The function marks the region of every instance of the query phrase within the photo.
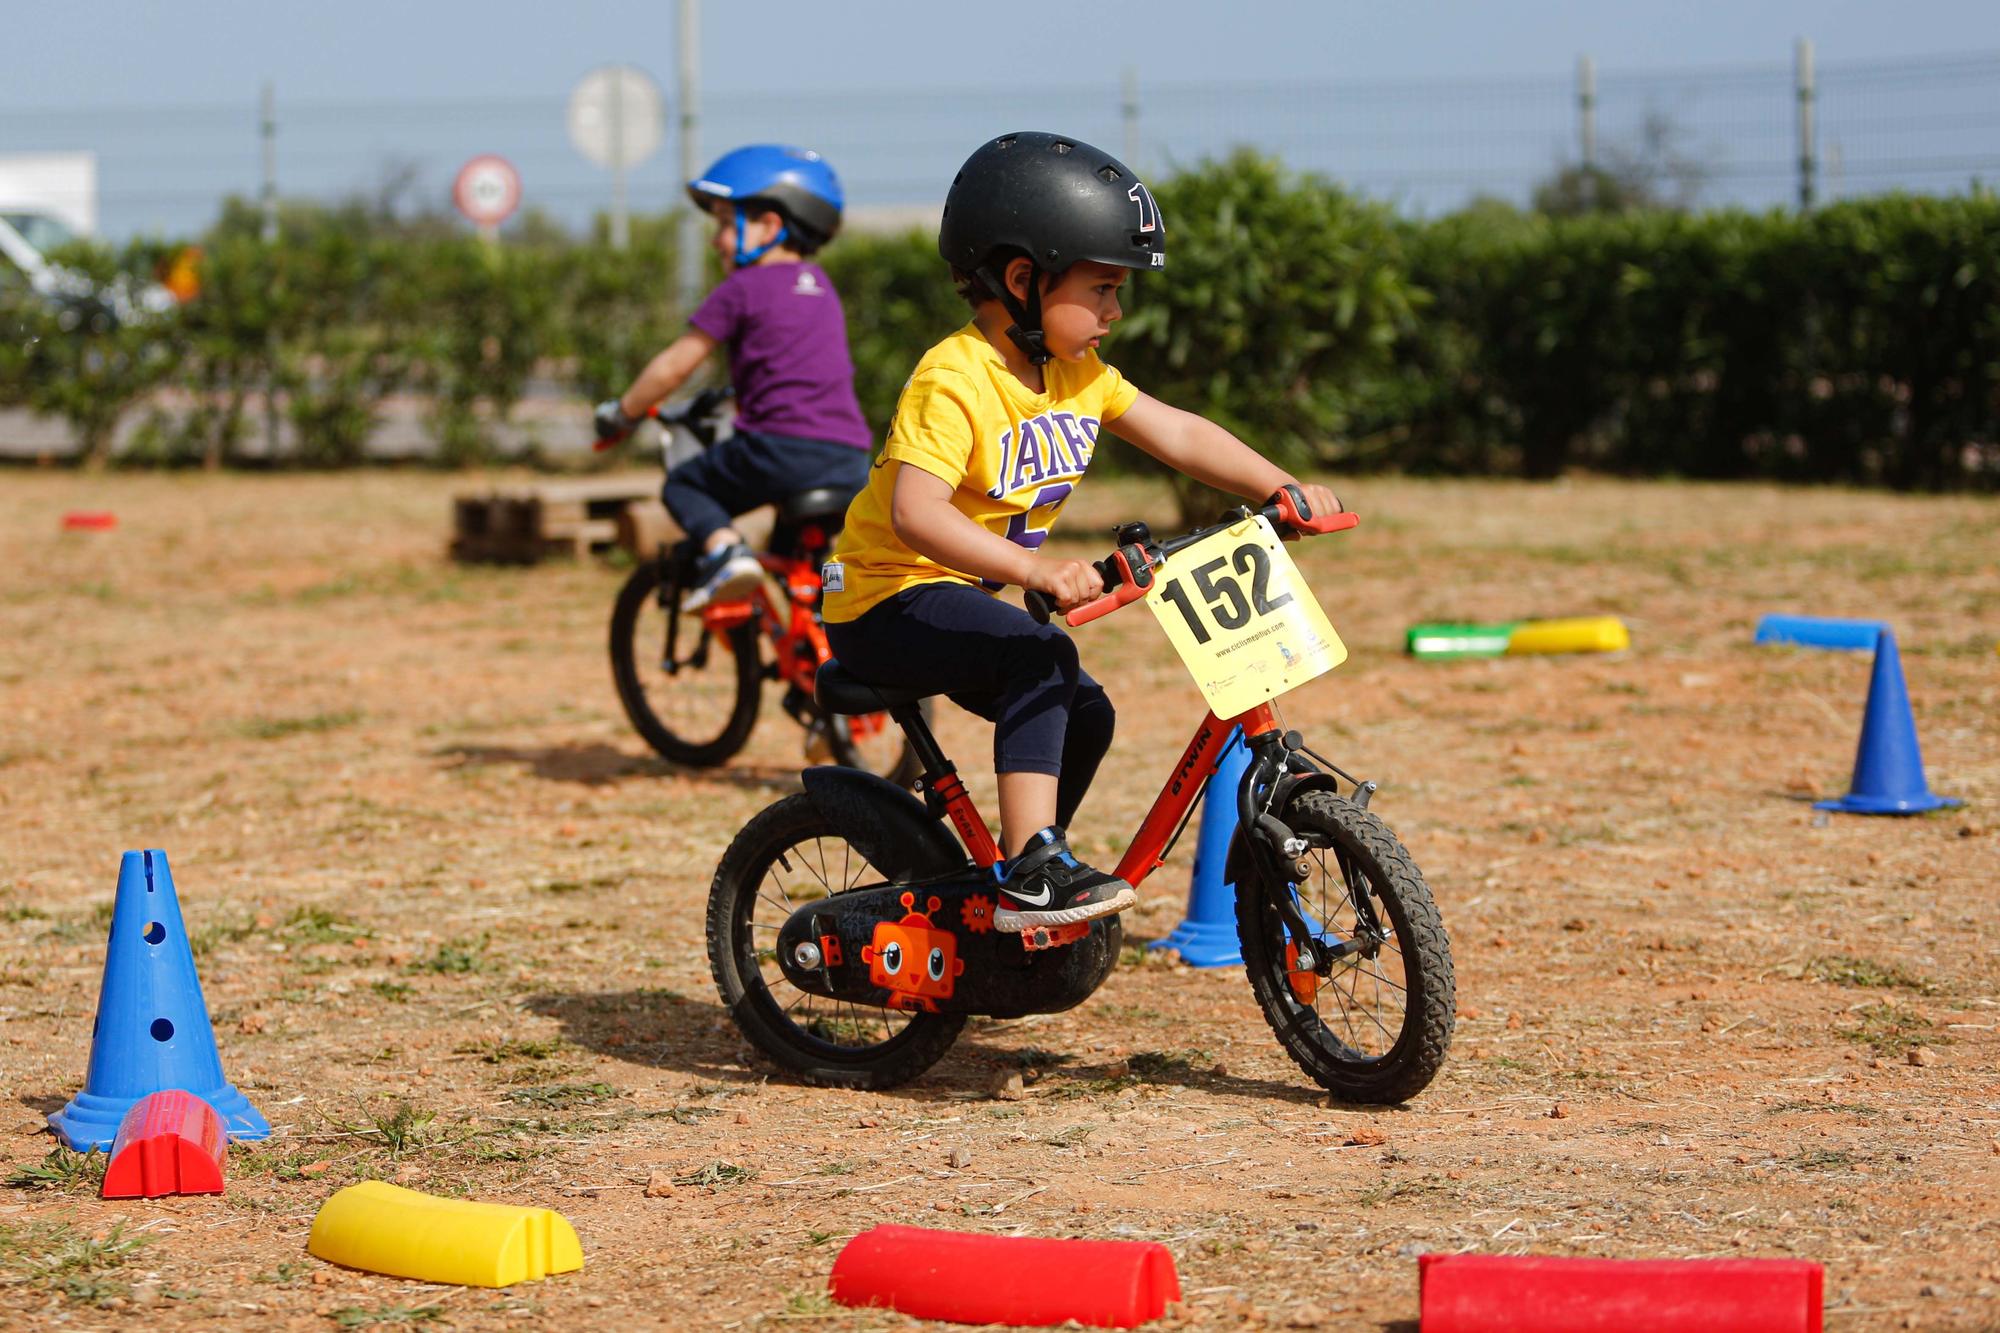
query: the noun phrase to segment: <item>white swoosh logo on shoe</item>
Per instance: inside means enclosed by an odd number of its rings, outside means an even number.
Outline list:
[[[1027,905],[1038,907],[1048,906],[1052,900],[1052,889],[1045,881],[1037,894],[1032,895],[1016,890],[1009,890],[1008,895]]]

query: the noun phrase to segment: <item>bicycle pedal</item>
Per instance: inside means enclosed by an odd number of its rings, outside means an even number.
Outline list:
[[[1036,927],[1020,932],[1024,949],[1031,952],[1064,947],[1080,940],[1089,934],[1092,922],[1086,921],[1054,926]]]

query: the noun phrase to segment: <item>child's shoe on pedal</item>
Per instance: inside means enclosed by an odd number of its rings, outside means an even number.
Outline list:
[[[1077,923],[1125,910],[1137,904],[1136,890],[1124,881],[1079,862],[1067,847],[1065,831],[1059,826],[1051,826],[1035,834],[1021,854],[1005,863],[994,921],[998,930],[1012,932]]]
[[[685,612],[697,611],[714,602],[727,601],[747,596],[762,579],[762,568],[747,544],[733,543],[701,556],[694,567],[695,584],[683,593],[679,607]]]

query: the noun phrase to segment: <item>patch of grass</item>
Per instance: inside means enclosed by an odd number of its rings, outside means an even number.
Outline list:
[[[143,1238],[124,1236],[122,1224],[112,1226],[102,1237],[87,1236],[65,1222],[32,1221],[20,1224],[0,1223],[0,1283],[39,1285],[74,1303],[96,1305],[112,1297],[128,1295],[130,1289],[104,1275],[120,1267],[133,1252],[145,1243]]]
[[[312,1147],[267,1147],[245,1152],[232,1152],[229,1169],[231,1175],[240,1178],[269,1177],[283,1181],[303,1180],[301,1168],[321,1159],[324,1153]]]
[[[479,1056],[486,1064],[501,1064],[520,1061],[546,1061],[570,1049],[570,1044],[561,1037],[535,1040],[500,1040],[462,1044],[454,1049],[456,1054]]]
[[[1902,989],[1925,995],[1935,994],[1936,988],[1932,983],[1905,971],[1897,965],[1880,963],[1873,960],[1845,955],[1832,955],[1813,958],[1805,965],[1803,976],[1851,988],[1873,988]]]
[[[836,1231],[821,1231],[809,1228],[807,1234],[807,1242],[809,1247],[817,1247],[837,1237],[840,1233]]]
[[[293,941],[304,944],[347,943],[357,938],[368,938],[372,932],[321,907],[299,907],[289,915],[284,926],[284,933]]]
[[[620,887],[625,881],[625,875],[606,874],[593,877],[587,880],[555,879],[532,886],[535,891],[560,896],[587,891]]]
[[[1042,1142],[1050,1146],[1066,1149],[1080,1147],[1091,1137],[1095,1130],[1095,1126],[1087,1122],[1078,1122],[1055,1132],[1045,1137]]]
[[[346,709],[297,717],[253,717],[237,724],[235,728],[238,734],[252,739],[273,740],[301,734],[319,733],[340,729],[358,723],[363,715],[359,709]]]
[[[356,1306],[344,1307],[336,1310],[329,1316],[338,1327],[345,1328],[392,1327],[446,1322],[444,1306],[439,1303],[416,1306],[385,1306],[370,1309]]]
[[[787,1318],[824,1318],[842,1312],[842,1307],[837,1306],[825,1290],[818,1288],[808,1288],[788,1295],[781,1317]]]
[[[718,1160],[708,1163],[692,1172],[674,1178],[672,1183],[679,1186],[693,1186],[722,1187],[746,1183],[757,1178],[756,1169]]]
[[[78,1153],[61,1144],[49,1152],[41,1162],[26,1164],[18,1168],[3,1182],[6,1188],[38,1191],[47,1190],[95,1193],[102,1184],[109,1158],[93,1148],[86,1153]]]
[[[1214,1063],[1212,1055],[1204,1050],[1195,1049],[1176,1052],[1141,1051],[1129,1057],[1128,1066],[1134,1076],[1144,1082],[1182,1084],[1191,1080]]]
[[[1878,1108],[1860,1104],[1806,1101],[1786,1102],[1767,1108],[1766,1114],[1775,1114],[1799,1112],[1833,1112],[1870,1117],[1881,1114]]]
[[[1854,1153],[1843,1150],[1821,1149],[1804,1149],[1782,1160],[1780,1164],[1801,1170],[1832,1170],[1849,1168],[1858,1160]]]
[[[108,900],[97,903],[87,914],[56,920],[42,937],[68,943],[75,943],[91,941],[107,932],[113,913],[115,904]]]
[[[204,958],[218,945],[238,943],[259,930],[254,915],[246,915],[234,920],[220,920],[212,922],[190,935],[190,947],[197,960]]]
[[[382,980],[371,983],[371,990],[380,998],[391,1003],[407,1003],[415,991],[414,987],[406,983]]]
[[[437,1112],[404,1100],[399,1100],[385,1109],[365,1113],[359,1121],[343,1122],[327,1117],[329,1123],[337,1130],[370,1144],[386,1149],[391,1159],[462,1140],[468,1136],[437,1124]]]
[[[441,943],[430,957],[411,964],[409,970],[413,972],[426,972],[444,975],[465,974],[485,971],[495,966],[484,956],[491,940],[488,935],[482,934],[475,939],[457,938]]]
[[[824,1176],[841,1176],[851,1174],[860,1167],[861,1163],[851,1159],[842,1159],[822,1163],[815,1169],[815,1173]]]
[[[1932,1022],[1909,1010],[1893,1004],[1880,1003],[1863,1007],[1853,1012],[1860,1022],[1857,1027],[1841,1029],[1841,1035],[1852,1041],[1865,1045],[1884,1055],[1898,1055],[1920,1044],[1949,1044],[1952,1038],[1937,1030]]]
[[[12,924],[24,921],[49,919],[49,914],[42,909],[29,905],[17,905],[0,909],[0,923]]]
[[[525,1087],[511,1089],[503,1094],[504,1099],[511,1102],[554,1110],[562,1110],[581,1105],[593,1105],[612,1099],[632,1095],[627,1091],[602,1082],[586,1084],[563,1084]]]
[[[1374,1206],[1397,1199],[1425,1195],[1443,1191],[1449,1182],[1441,1175],[1429,1174],[1418,1180],[1382,1180],[1355,1197],[1355,1201],[1363,1206]]]
[[[309,1274],[310,1266],[301,1262],[286,1261],[280,1263],[275,1270],[254,1275],[252,1281],[260,1284],[290,1286]]]

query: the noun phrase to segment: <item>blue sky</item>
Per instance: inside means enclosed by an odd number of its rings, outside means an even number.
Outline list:
[[[1022,6],[1012,22],[1003,6],[928,0],[708,0],[702,5],[704,78],[713,91],[754,92],[1056,83],[1132,63],[1153,79],[1460,77],[1567,72],[1585,50],[1605,67],[1652,69],[1788,59],[1794,37],[1811,36],[1829,61],[2000,48],[2000,7],[1989,0],[1820,0],[1511,0],[1507,3],[1425,0],[1363,4],[1326,0],[1155,0]],[[588,67],[620,59],[671,75],[676,44],[673,0],[396,0],[177,0],[173,3],[11,0],[0,110],[218,102],[251,98],[265,77],[296,98],[473,97],[564,93]]]
[[[1534,182],[1575,154],[1574,64],[1586,52],[1600,68],[1600,140],[1612,151],[1636,147],[1649,124],[1670,124],[1678,152],[1707,169],[1699,202],[1777,207],[1794,193],[1790,67],[1795,37],[1813,38],[1824,75],[1822,198],[1891,187],[1949,189],[2000,177],[2000,5],[1991,0],[1807,3],[1802,0],[1531,0],[1486,4],[1424,0],[1371,4],[1274,0],[1159,0],[1026,6],[1010,21],[999,6],[905,0],[703,0],[701,44],[704,158],[736,142],[772,139],[820,146],[841,170],[857,207],[933,207],[958,160],[988,134],[1025,127],[1062,129],[1123,152],[1120,71],[1135,68],[1141,89],[1137,168],[1151,175],[1246,142],[1414,212],[1442,212],[1481,192],[1524,201]],[[459,164],[476,153],[501,152],[522,170],[528,201],[575,225],[603,206],[609,184],[567,145],[561,120],[567,92],[588,69],[614,60],[648,69],[672,94],[677,58],[674,2],[181,0],[171,3],[8,0],[8,39],[0,50],[0,153],[79,148],[98,153],[100,228],[108,235],[198,232],[224,194],[257,189],[256,95],[267,78],[278,91],[280,189],[327,198],[410,177],[408,198],[440,204]],[[663,209],[679,198],[672,145],[633,173],[633,207]],[[1938,76],[1884,62],[1931,57],[1962,61]]]

